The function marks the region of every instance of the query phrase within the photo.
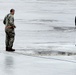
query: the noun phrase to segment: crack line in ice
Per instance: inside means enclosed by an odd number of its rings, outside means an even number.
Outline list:
[[[50,59],[62,61],[73,63],[75,63],[76,65],[76,62],[74,61],[65,60],[56,58],[51,58],[53,57],[50,58],[38,56],[31,55],[22,53],[17,52],[13,52],[20,55],[22,55],[34,57],[45,59]]]
[[[62,61],[70,63],[75,63],[76,65],[76,61],[73,60],[73,61],[61,59],[52,57],[48,58],[49,57],[35,55],[30,54],[26,53],[28,54],[22,53],[20,52],[22,51],[17,52],[19,51],[14,52],[10,52],[0,51],[0,53],[4,53],[2,52],[7,53],[12,53],[13,55],[13,53],[26,56],[35,57],[45,59],[51,60],[49,59],[55,60]]]

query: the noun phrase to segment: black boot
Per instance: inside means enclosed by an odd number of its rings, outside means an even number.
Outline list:
[[[7,51],[11,52],[15,51],[15,49],[9,48],[5,51]]]
[[[8,47],[6,47],[6,51],[8,51]]]

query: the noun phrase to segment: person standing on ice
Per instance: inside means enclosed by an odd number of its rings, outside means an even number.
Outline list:
[[[75,17],[75,28],[76,26],[76,15]]]
[[[16,50],[12,48],[13,46],[14,41],[15,37],[15,30],[16,26],[14,24],[14,18],[15,10],[13,9],[11,9],[9,14],[6,15],[3,21],[4,25],[5,23],[5,27],[6,39],[6,51],[14,51]]]

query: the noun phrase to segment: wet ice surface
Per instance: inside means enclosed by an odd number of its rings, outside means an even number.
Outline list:
[[[0,0],[0,21],[1,24],[0,25],[0,62],[0,75],[22,75],[20,74],[27,75],[65,75],[75,75],[76,73],[75,69],[76,69],[76,49],[75,42],[76,44],[75,38],[76,40],[76,31],[74,23],[74,21],[76,14],[76,1],[74,0],[36,0],[10,0],[4,1],[6,0]],[[15,23],[17,27],[16,30],[16,36],[15,40],[14,47],[16,50],[16,52],[14,53],[9,53],[4,51],[5,49],[5,42],[4,44],[5,39],[4,26],[2,23],[4,16],[10,11],[8,10],[12,8],[15,8],[16,11],[15,16]]]
[[[76,57],[75,56],[71,57],[64,56],[64,57],[57,56],[55,57],[56,56],[52,57],[38,57],[28,56],[20,54],[15,53],[1,52],[0,53],[0,74],[3,75],[22,75],[20,74],[25,75],[32,75],[30,74],[35,75],[47,75],[51,74],[56,75],[75,75],[76,63],[75,59]]]

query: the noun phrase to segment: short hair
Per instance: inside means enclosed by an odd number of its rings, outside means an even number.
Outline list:
[[[12,9],[9,11],[12,12],[16,10]]]

